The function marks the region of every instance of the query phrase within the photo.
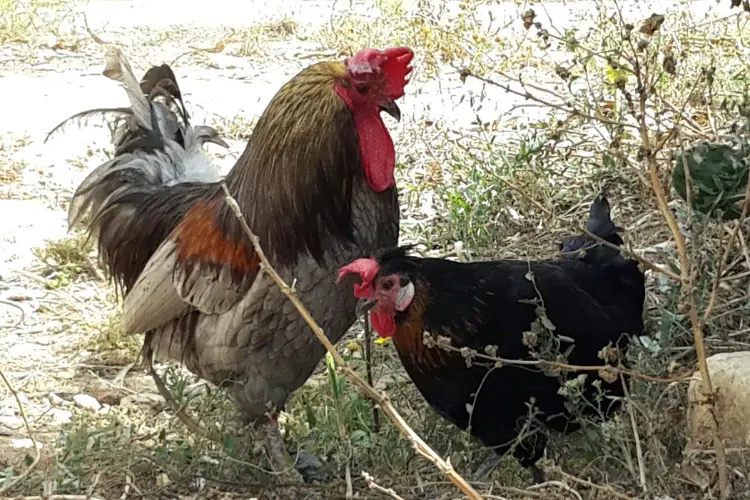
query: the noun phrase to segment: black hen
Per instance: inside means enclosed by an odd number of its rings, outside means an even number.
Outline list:
[[[542,427],[568,433],[581,427],[566,405],[566,398],[558,392],[563,382],[580,374],[566,373],[556,376],[543,373],[537,366],[506,364],[499,366],[476,357],[469,362],[460,352],[431,345],[439,336],[446,337],[454,348],[468,347],[481,354],[491,353],[506,360],[534,359],[528,345],[533,345],[532,324],[538,319],[541,306],[555,329],[549,336],[561,343],[561,351],[568,351],[567,362],[577,365],[603,365],[598,353],[609,345],[627,348],[627,334],[638,335],[643,331],[644,276],[635,261],[626,259],[615,249],[593,242],[589,236],[565,240],[564,247],[573,252],[591,244],[589,250],[572,258],[532,261],[507,260],[467,263],[407,256],[403,249],[392,250],[376,258],[359,259],[339,270],[339,279],[352,272],[362,277],[362,285],[355,285],[355,295],[360,298],[360,309],[371,308],[372,325],[381,336],[392,338],[407,373],[434,410],[461,429],[467,429],[500,456],[511,449],[522,465],[529,467],[538,482],[544,477],[535,464],[542,455],[548,441]],[[605,381],[590,371],[583,387],[584,397],[600,409],[586,408],[585,413],[610,417],[624,391],[619,379]],[[622,242],[610,218],[607,200],[602,195],[594,201],[588,227],[595,235],[614,243]],[[597,401],[599,383],[605,393],[616,398]]]

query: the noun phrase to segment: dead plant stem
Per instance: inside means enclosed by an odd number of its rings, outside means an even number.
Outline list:
[[[19,411],[29,438],[35,451],[35,455],[31,464],[21,473],[11,481],[6,480],[0,489],[0,494],[9,491],[25,479],[28,475],[39,463],[41,456],[39,445],[31,429],[24,406],[16,390],[10,382],[2,370],[0,368],[0,377],[14,398],[19,408]]]
[[[258,236],[253,233],[242,213],[238,204],[222,181],[222,188],[226,196],[225,201],[233,211],[244,231],[252,243],[260,260],[261,270],[271,278],[295,307],[302,317],[310,327],[313,333],[335,360],[341,371],[370,398],[378,403],[383,410],[391,419],[403,436],[407,438],[418,453],[433,463],[459,489],[472,500],[482,500],[483,498],[464,478],[455,471],[450,462],[442,459],[408,424],[391,404],[386,394],[377,391],[363,379],[349,366],[305,307],[271,265],[262,249]]]

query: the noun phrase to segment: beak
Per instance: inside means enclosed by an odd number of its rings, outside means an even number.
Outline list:
[[[358,301],[355,311],[357,318],[361,317],[371,309],[375,306],[376,302],[371,300],[364,298]]]
[[[206,139],[206,142],[211,142],[220,146],[226,149],[229,149],[229,144],[222,139],[221,137],[217,136],[211,136]]]
[[[400,122],[401,118],[401,113],[400,109],[394,101],[390,99],[386,99],[380,106],[381,110],[387,113],[395,119]]]

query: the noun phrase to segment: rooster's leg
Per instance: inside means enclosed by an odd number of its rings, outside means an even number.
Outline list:
[[[320,482],[328,480],[327,472],[318,458],[305,452],[296,452],[288,453],[279,430],[277,415],[273,415],[267,423],[263,425],[265,433],[264,441],[265,449],[276,472],[295,482],[311,482],[316,481]]]
[[[281,478],[295,482],[302,482],[303,478],[296,468],[294,459],[286,452],[280,432],[276,413],[270,417],[268,421],[260,426],[263,433],[263,444],[275,473]]]

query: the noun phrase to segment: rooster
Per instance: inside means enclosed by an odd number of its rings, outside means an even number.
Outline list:
[[[74,193],[68,220],[76,224],[88,212],[88,230],[97,234],[100,258],[124,294],[122,327],[127,334],[145,333],[143,352],[145,360],[166,359],[181,361],[192,372],[229,390],[244,420],[266,430],[266,448],[274,466],[282,467],[297,478],[278,431],[277,416],[291,393],[306,381],[326,351],[278,287],[261,270],[257,253],[225,199],[221,182],[201,150],[188,144],[196,129],[184,129],[184,145],[173,139],[174,132],[164,129],[163,110],[138,90],[127,61],[120,57],[119,66],[132,104],[118,157],[94,170]],[[399,208],[394,176],[396,148],[380,114],[384,110],[399,121],[401,113],[395,101],[402,97],[411,71],[412,49],[402,47],[383,50],[366,49],[342,61],[317,63],[305,68],[280,88],[260,117],[245,150],[224,180],[275,269],[295,290],[334,343],[355,321],[356,299],[336,285],[336,269],[358,256],[398,244]],[[174,85],[160,86],[173,94],[177,83],[168,78]]]
[[[627,343],[622,334],[638,335],[643,331],[644,276],[636,262],[623,257],[618,250],[583,237],[565,240],[564,247],[577,253],[561,259],[530,261],[503,260],[467,263],[407,256],[405,247],[388,250],[376,257],[358,259],[339,270],[339,281],[351,274],[359,276],[362,283],[354,285],[354,295],[360,299],[359,312],[370,310],[371,323],[381,337],[391,337],[406,371],[422,395],[437,413],[460,428],[465,429],[497,453],[487,462],[496,464],[498,457],[510,450],[539,483],[545,478],[536,464],[546,448],[546,435],[540,431],[544,426],[567,434],[581,426],[558,391],[569,374],[551,376],[542,372],[538,366],[497,365],[481,355],[514,360],[533,360],[529,347],[534,345],[533,326],[542,307],[559,342],[572,341],[567,358],[571,365],[602,365],[598,353],[611,344],[625,350]],[[605,240],[619,239],[604,195],[594,200],[588,227]],[[589,403],[597,400],[596,385],[615,398],[623,395],[622,383],[615,376],[606,381],[589,372],[582,392]],[[601,414],[609,417],[618,405],[617,401],[602,401]],[[480,356],[468,359],[460,348],[474,349]],[[600,414],[589,406],[586,412]],[[531,406],[536,412],[530,422]]]

